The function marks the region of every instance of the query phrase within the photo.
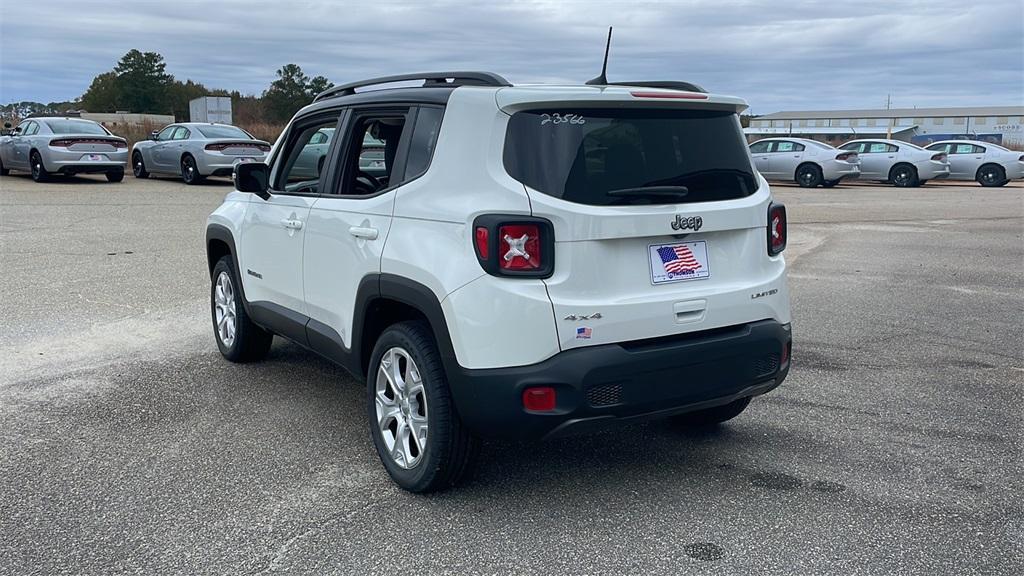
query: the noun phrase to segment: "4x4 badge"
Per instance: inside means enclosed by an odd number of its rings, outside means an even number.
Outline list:
[[[564,320],[573,321],[581,321],[601,319],[603,315],[599,312],[596,312],[589,315],[581,314],[571,314],[565,317]]]
[[[691,229],[696,232],[702,227],[703,223],[702,217],[698,216],[684,217],[678,214],[677,214],[674,221],[671,223],[671,227],[675,230],[682,230]]]

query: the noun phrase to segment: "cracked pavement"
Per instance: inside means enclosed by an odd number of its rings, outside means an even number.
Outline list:
[[[544,443],[487,443],[476,479],[462,488],[425,497],[402,493],[389,482],[368,439],[362,387],[338,368],[279,338],[266,362],[241,367],[220,359],[209,326],[203,232],[205,217],[230,189],[224,182],[192,187],[167,179],[111,183],[84,176],[41,186],[14,175],[0,178],[0,435],[0,574],[507,574],[1018,574],[1024,571],[1024,468],[1024,356],[1024,185],[993,189],[944,183],[908,190],[857,184],[814,190],[772,185],[791,215],[790,285],[794,317],[794,367],[783,387],[754,401],[744,415],[712,432],[693,433],[660,421]]]

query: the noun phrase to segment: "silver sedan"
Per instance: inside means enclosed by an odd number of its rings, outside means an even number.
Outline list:
[[[857,179],[860,175],[860,163],[857,153],[839,150],[827,144],[813,140],[797,138],[767,138],[750,144],[750,151],[756,168],[767,180],[794,181],[803,187],[815,187],[819,185],[830,188],[845,179]]]
[[[945,152],[948,156],[950,167],[950,180],[974,180],[987,187],[1003,186],[1011,180],[1024,178],[1024,154],[1012,151],[1001,146],[988,142],[968,140],[950,140],[932,143],[925,149],[935,152]]]
[[[861,178],[866,179],[888,182],[898,187],[914,187],[922,185],[929,180],[948,178],[950,174],[950,167],[946,153],[930,151],[905,141],[881,139],[865,139],[847,142],[838,148],[842,150],[859,153],[861,163]]]
[[[7,175],[11,169],[30,172],[33,179],[38,182],[46,181],[52,174],[104,173],[109,181],[118,182],[123,179],[128,156],[126,140],[112,134],[103,126],[95,122],[78,118],[59,118],[39,117],[24,120],[7,135],[0,137],[0,174]]]
[[[263,162],[271,147],[269,143],[257,140],[240,128],[226,124],[208,123],[176,123],[154,132],[149,140],[138,142],[134,145],[131,156],[133,173],[138,178],[146,178],[152,173],[180,175],[186,184],[197,184],[209,176],[230,176],[237,162]]]

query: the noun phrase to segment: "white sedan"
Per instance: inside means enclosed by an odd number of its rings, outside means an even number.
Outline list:
[[[986,187],[1002,186],[1012,180],[1024,178],[1024,154],[1012,151],[1001,146],[987,142],[967,140],[950,140],[932,143],[926,150],[947,153],[950,165],[950,180],[974,180]]]
[[[844,179],[857,179],[860,175],[860,161],[856,152],[843,151],[818,141],[798,138],[767,138],[750,144],[750,151],[757,170],[768,180],[777,180],[797,183],[802,187],[815,187],[819,185],[829,188],[834,186]]]
[[[858,153],[861,161],[861,178],[892,183],[898,187],[914,187],[922,185],[929,180],[947,178],[950,174],[950,167],[946,153],[930,151],[905,141],[881,139],[866,139],[847,142],[838,148]]]

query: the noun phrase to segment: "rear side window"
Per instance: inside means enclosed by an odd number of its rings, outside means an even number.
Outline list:
[[[572,202],[591,205],[612,205],[718,201],[750,196],[757,187],[745,139],[737,116],[733,113],[714,111],[653,109],[563,109],[516,112],[510,119],[504,150],[504,166],[512,177],[537,191]],[[641,196],[616,196],[608,192],[663,186],[684,187],[688,190],[685,197],[667,200]]]
[[[405,180],[410,180],[426,172],[436,145],[443,115],[443,108],[423,107],[417,113],[415,126],[411,137],[406,166]]]

